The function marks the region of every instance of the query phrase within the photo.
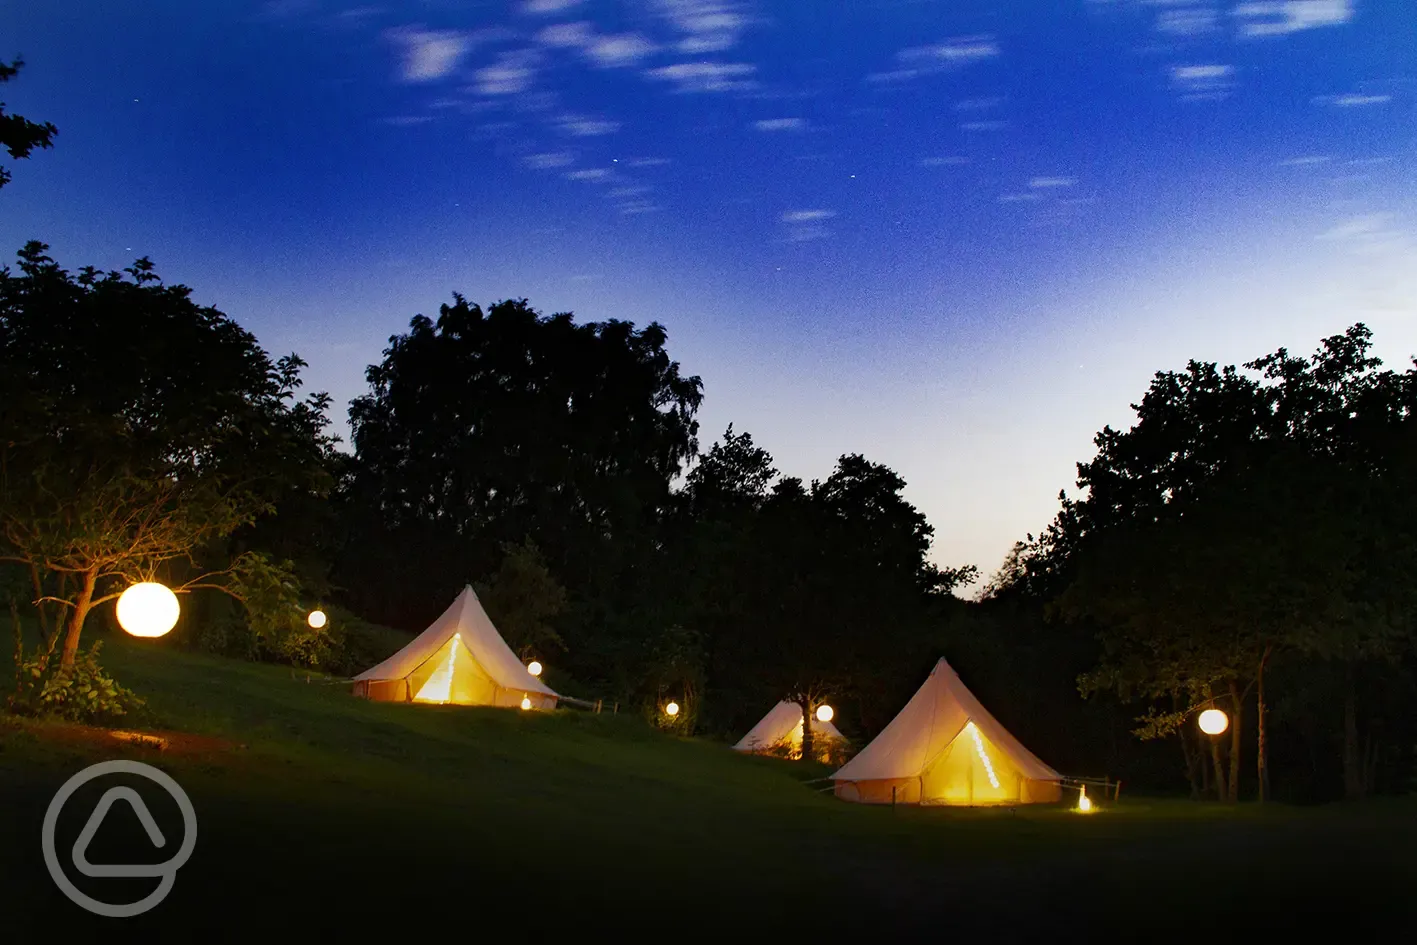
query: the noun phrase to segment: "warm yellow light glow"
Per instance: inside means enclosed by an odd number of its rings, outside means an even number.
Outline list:
[[[982,739],[976,726],[971,720],[967,726],[973,738],[977,753],[985,768],[991,786],[997,789],[1000,785],[990,760],[985,750]]]
[[[527,669],[530,674],[535,677],[539,677],[543,670],[543,666],[539,661],[533,660],[527,665]]]
[[[670,702],[665,707],[665,713],[671,717],[677,716],[680,706],[674,702]]]
[[[531,700],[525,695],[521,702],[520,706],[522,710],[530,710],[532,706]]]
[[[133,584],[121,594],[116,604],[116,617],[122,629],[135,637],[150,638],[160,637],[170,632],[178,620],[180,608],[176,595],[164,585],[152,581]]]
[[[816,716],[817,720],[825,723],[831,721],[834,716],[834,711],[832,707],[828,705],[820,705],[816,711]]]
[[[1202,732],[1212,736],[1222,734],[1228,727],[1228,716],[1223,711],[1212,708],[1204,711],[1199,716],[1198,723]]]
[[[1091,801],[1086,795],[1084,786],[1080,792],[1077,810],[1084,813],[1093,811],[1093,806]]]
[[[322,611],[317,609],[313,611],[308,615],[307,622],[310,627],[316,629],[323,628],[327,623],[327,615]]]
[[[446,662],[436,670],[423,685],[414,700],[442,703],[450,702],[451,688],[454,678],[457,653],[461,635],[455,632]]]

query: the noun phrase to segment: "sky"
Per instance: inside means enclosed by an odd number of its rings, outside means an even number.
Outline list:
[[[40,238],[64,267],[121,268],[146,254],[164,277],[237,319],[275,356],[295,351],[307,361],[306,387],[335,397],[337,432],[347,435],[346,407],[391,337],[459,292],[481,305],[522,297],[541,312],[665,325],[670,355],[705,383],[700,437],[706,450],[731,423],[771,452],[784,475],[824,479],[848,451],[893,467],[935,530],[934,560],[993,572],[1014,542],[1047,526],[1103,426],[1126,428],[1152,375],[1196,360],[1241,363],[1282,347],[1304,354],[1359,320],[1374,329],[1376,354],[1400,370],[1417,354],[1417,4],[1407,0],[854,0],[850,3],[707,0],[475,0],[77,3],[0,3],[0,56],[23,55],[27,67],[0,91],[9,111],[59,126],[54,148],[17,163],[0,197],[0,253]]]

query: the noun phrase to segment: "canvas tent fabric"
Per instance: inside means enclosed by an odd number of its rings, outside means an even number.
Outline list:
[[[803,716],[800,704],[784,700],[772,708],[733,748],[737,751],[751,753],[767,752],[779,747],[786,747],[794,757],[801,753]],[[829,722],[823,722],[814,718],[812,724],[814,739],[820,741],[823,747],[830,742],[846,743],[845,737]]]
[[[919,690],[891,722],[849,762],[831,776],[837,798],[862,803],[984,806],[997,804],[1054,803],[1062,799],[1061,775],[1036,757],[989,714],[942,657]]]
[[[389,701],[520,707],[526,698],[534,709],[554,709],[559,695],[527,670],[495,628],[470,585],[466,586],[449,608],[423,632],[391,657],[353,678],[354,694],[377,701]]]

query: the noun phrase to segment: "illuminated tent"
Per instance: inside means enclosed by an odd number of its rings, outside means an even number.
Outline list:
[[[781,701],[766,714],[733,748],[737,751],[752,753],[770,752],[776,749],[787,748],[790,757],[798,758],[801,754],[803,713],[799,704],[789,701]],[[831,742],[845,743],[844,736],[829,722],[824,722],[814,718],[812,724],[815,745],[819,748],[827,748]]]
[[[559,696],[539,679],[531,675],[496,630],[470,585],[466,587],[444,614],[406,646],[381,663],[354,677],[354,693],[376,701],[439,703],[519,707],[526,698],[534,709],[554,709]]]
[[[837,798],[860,803],[985,806],[997,804],[1050,803],[1061,800],[1061,775],[1032,754],[986,711],[944,659],[940,659],[923,685],[883,731],[831,777]]]

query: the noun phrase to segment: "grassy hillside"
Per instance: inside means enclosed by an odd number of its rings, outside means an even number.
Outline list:
[[[722,745],[665,736],[624,715],[371,704],[351,697],[343,687],[285,669],[192,655],[116,636],[107,642],[106,665],[152,704],[148,728],[187,733],[160,751],[76,727],[0,720],[0,904],[11,931],[51,921],[68,933],[113,926],[211,940],[296,930],[332,938],[382,930],[415,939],[486,938],[491,920],[523,942],[551,937],[693,939],[696,933],[792,925],[804,935],[892,924],[978,931],[997,941],[1118,932],[1153,941],[1191,939],[1233,914],[1254,912],[1271,932],[1341,915],[1351,941],[1408,909],[1406,855],[1417,840],[1417,804],[1401,802],[1321,809],[1215,807],[1129,798],[1091,817],[1051,808],[1002,811],[870,808],[841,802],[803,782],[827,772],[770,759],[740,757]],[[164,904],[136,920],[99,920],[81,912],[57,891],[40,857],[40,825],[53,792],[85,764],[114,757],[146,759],[172,774],[192,798],[200,822],[196,850]],[[172,851],[153,851],[122,804],[105,823],[89,854],[91,862],[131,861],[137,849],[162,862]],[[63,860],[107,781],[75,795],[59,824]],[[134,901],[154,887],[154,880],[84,880],[92,894],[130,884]],[[176,811],[153,807],[162,829],[181,836]]]

